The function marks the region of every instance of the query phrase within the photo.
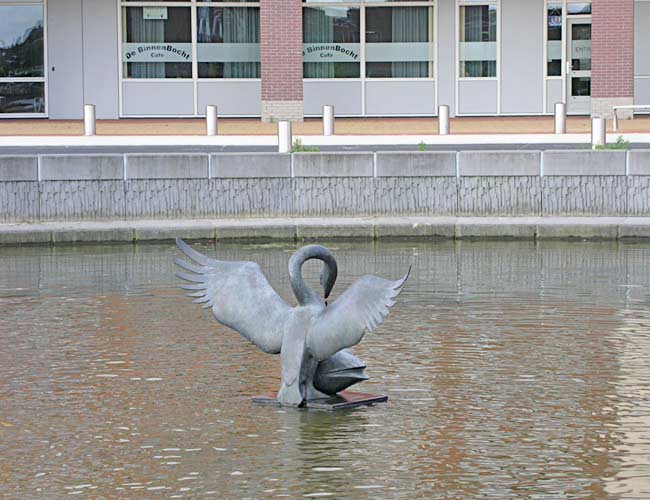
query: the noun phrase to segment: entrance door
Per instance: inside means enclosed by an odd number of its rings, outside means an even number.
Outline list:
[[[592,43],[591,38],[592,28],[591,19],[569,19],[568,23],[567,64],[567,112],[571,114],[591,114],[591,55]]]

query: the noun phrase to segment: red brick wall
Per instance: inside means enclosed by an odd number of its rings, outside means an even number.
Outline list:
[[[262,100],[267,101],[301,101],[303,97],[302,42],[302,0],[261,0],[260,8]]]
[[[626,97],[633,97],[634,93],[634,0],[593,0],[592,13],[592,97],[597,98]]]

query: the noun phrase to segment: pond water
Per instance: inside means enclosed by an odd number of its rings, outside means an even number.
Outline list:
[[[412,277],[384,325],[353,349],[367,364],[371,379],[355,388],[389,396],[389,403],[335,413],[314,412],[253,406],[250,397],[279,387],[279,357],[263,354],[237,334],[216,323],[210,313],[193,304],[179,290],[170,258],[177,252],[172,245],[0,249],[0,481],[2,498],[293,498],[314,497],[400,499],[428,498],[574,498],[589,499],[650,498],[650,245],[606,243],[448,242],[335,243],[329,245],[338,259],[340,273],[334,298],[363,273],[397,279],[413,263]],[[294,304],[285,267],[295,245],[195,245],[199,250],[221,259],[257,260],[282,297]],[[319,266],[309,264],[306,275],[315,286]]]

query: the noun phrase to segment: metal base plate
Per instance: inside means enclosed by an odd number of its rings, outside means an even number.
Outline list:
[[[343,391],[334,396],[325,398],[310,400],[303,404],[303,408],[329,411],[352,408],[360,406],[372,405],[376,403],[386,402],[389,396],[347,391]],[[284,406],[276,400],[277,392],[264,394],[255,396],[252,399],[255,404],[278,406]]]

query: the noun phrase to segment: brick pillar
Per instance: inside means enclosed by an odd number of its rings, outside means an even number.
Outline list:
[[[612,105],[632,105],[634,100],[634,0],[593,0],[592,7],[592,116],[612,118]],[[619,116],[626,116],[622,111]]]
[[[302,9],[302,0],[261,0],[260,9],[261,48],[262,108],[262,120],[268,122],[284,120],[293,121],[302,121],[304,112],[303,102]]]

